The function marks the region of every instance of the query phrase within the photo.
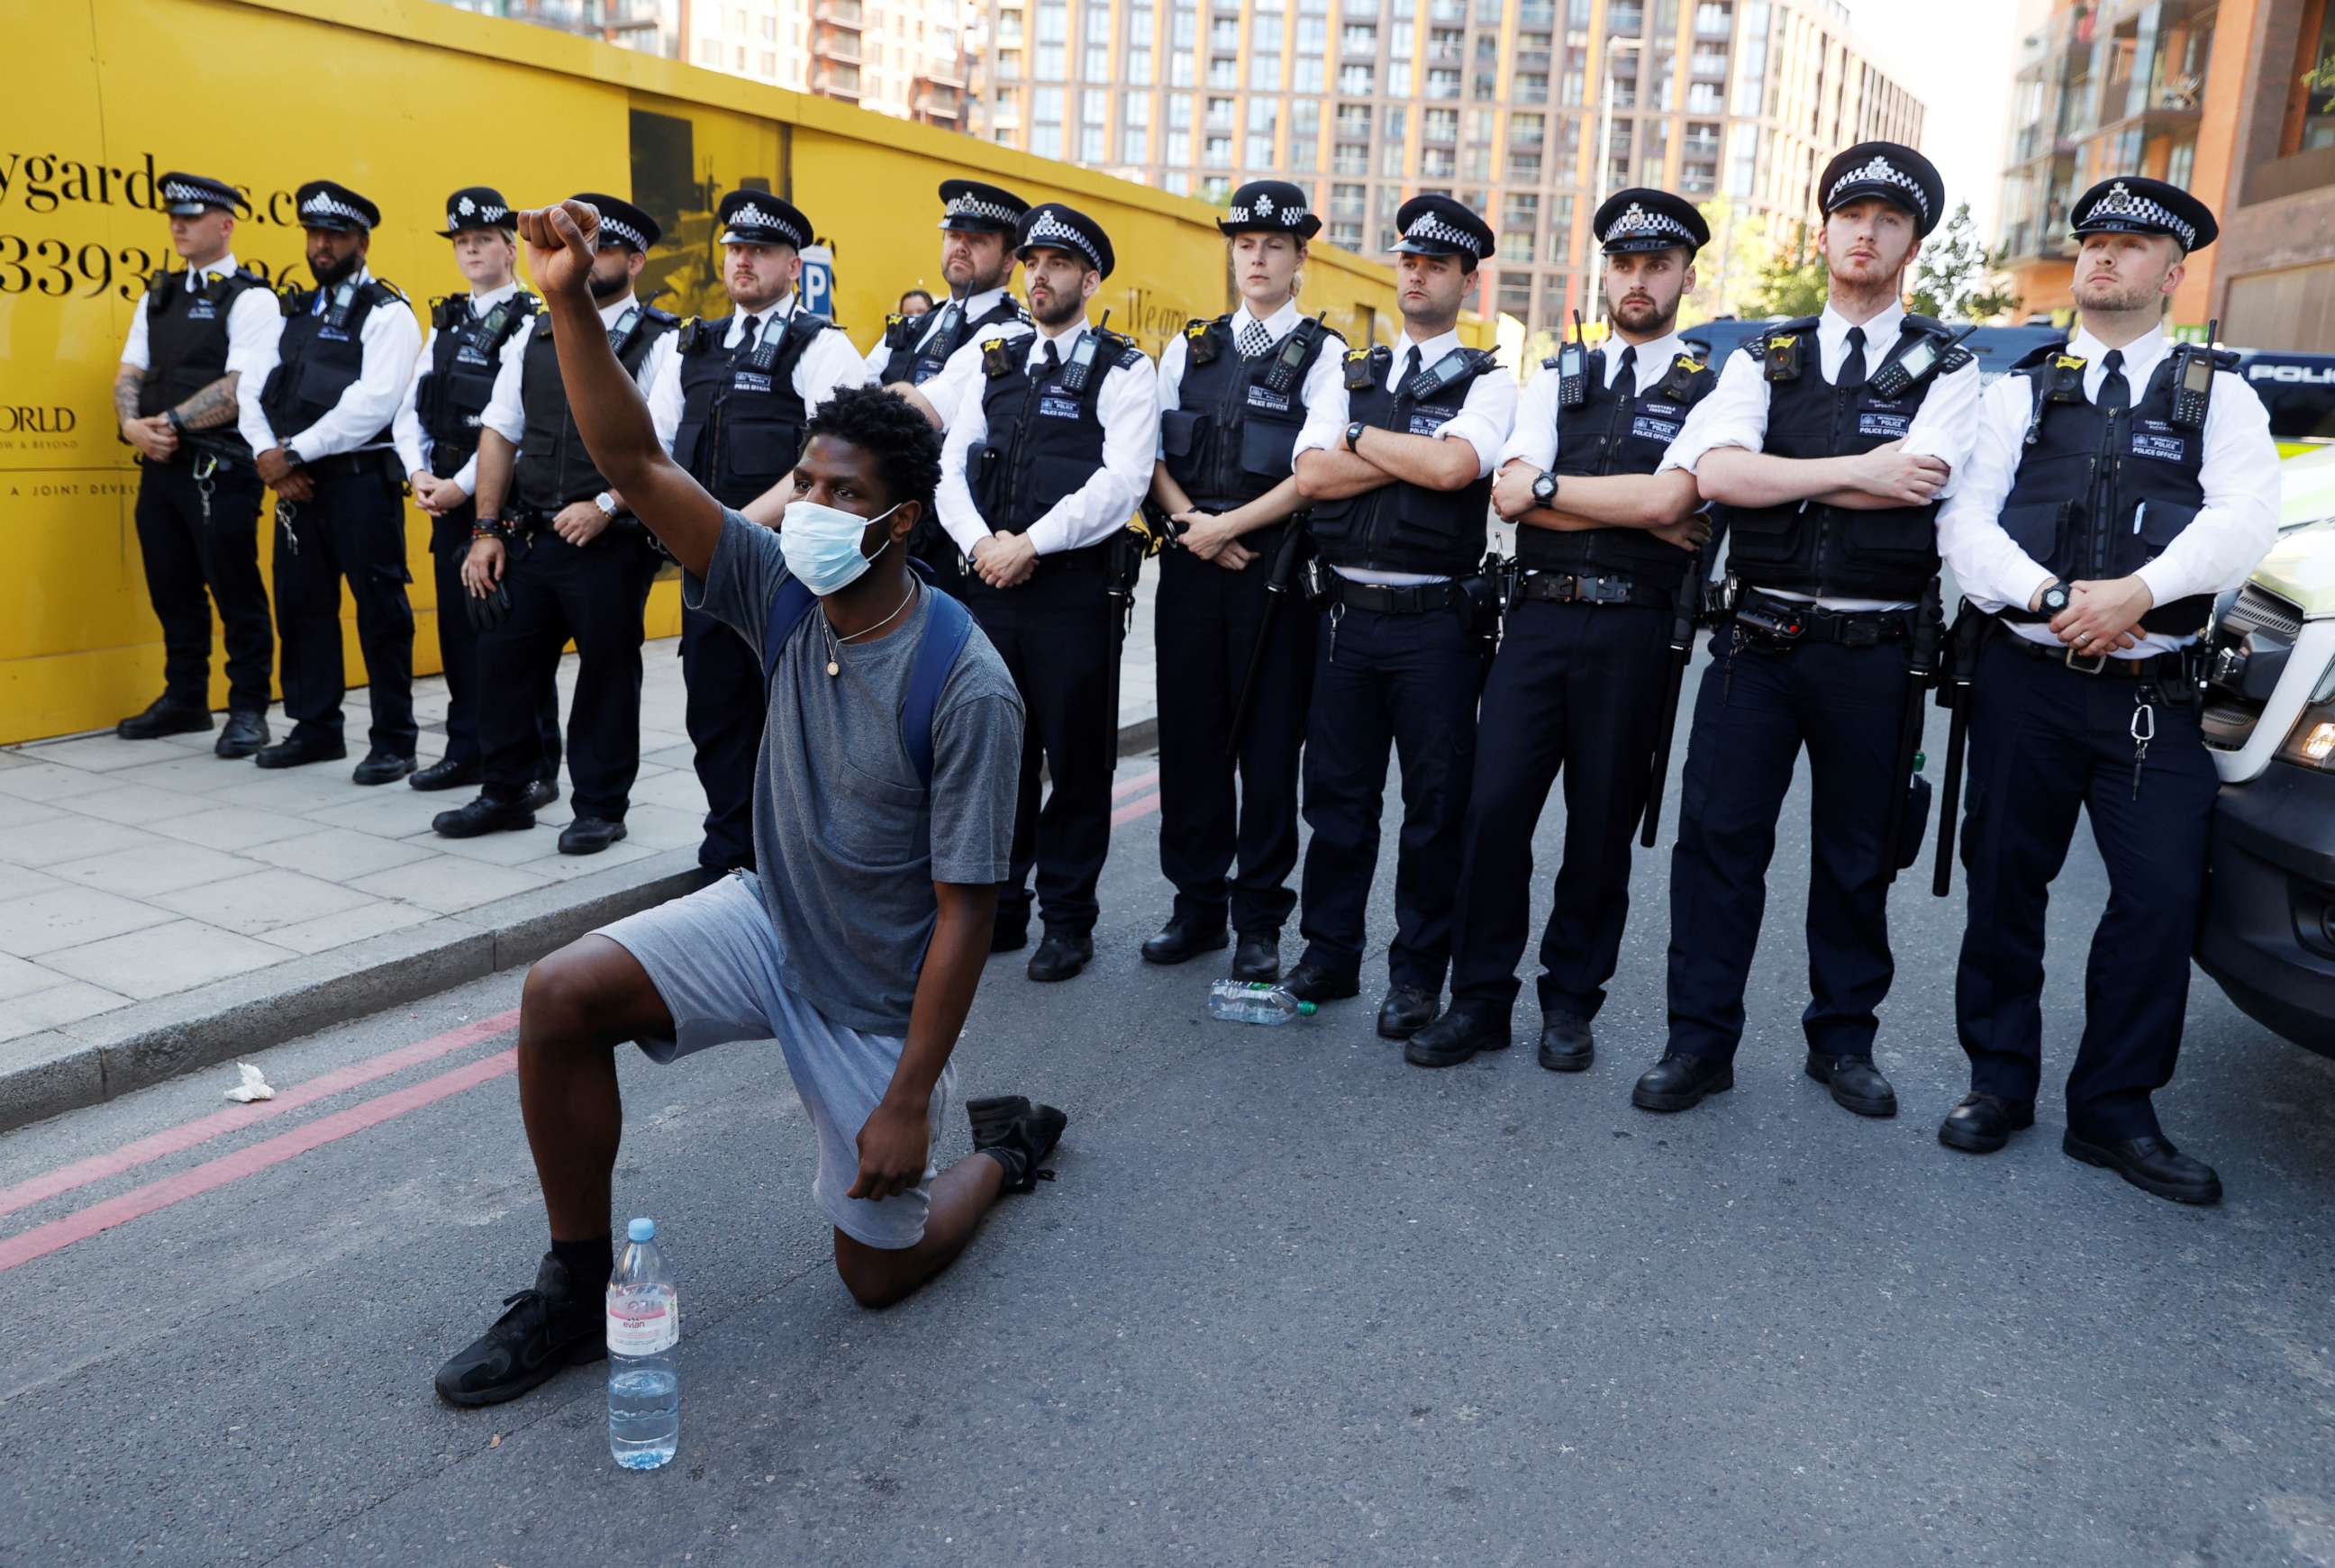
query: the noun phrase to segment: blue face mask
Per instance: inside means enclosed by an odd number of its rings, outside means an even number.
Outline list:
[[[784,558],[790,572],[819,597],[829,596],[861,577],[876,557],[862,554],[861,541],[867,529],[898,510],[897,505],[875,518],[867,518],[814,502],[797,499],[786,508],[780,534]],[[888,534],[876,554],[880,556],[891,542]]]

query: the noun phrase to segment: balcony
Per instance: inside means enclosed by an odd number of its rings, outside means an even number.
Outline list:
[[[839,69],[821,69],[813,79],[812,91],[819,95],[856,102],[861,96],[859,73],[856,64]],[[999,124],[1006,123],[1001,117]]]
[[[1434,0],[1429,8],[1429,22],[1437,24],[1464,26],[1468,19],[1468,8],[1463,0]]]
[[[813,20],[818,23],[857,31],[863,26],[863,10],[861,0],[821,0],[813,12]]]
[[[937,89],[962,90],[967,83],[965,70],[961,58],[943,58],[927,56],[916,74],[916,80]]]
[[[1429,149],[1423,150],[1420,163],[1420,179],[1428,180],[1448,180],[1456,178],[1456,159],[1451,152]]]
[[[819,62],[851,65],[856,69],[862,60],[860,38],[856,29],[840,29],[823,24],[815,34],[812,43],[813,58]]]
[[[1343,177],[1366,177],[1370,171],[1367,153],[1352,152],[1341,149],[1334,157],[1332,162],[1332,174]]]
[[[1555,18],[1555,5],[1547,4],[1536,4],[1527,0],[1518,9],[1518,26],[1525,29],[1553,29]]]
[[[1637,37],[1642,34],[1644,16],[1642,6],[1614,6],[1609,10],[1606,21],[1606,32],[1608,36]]]

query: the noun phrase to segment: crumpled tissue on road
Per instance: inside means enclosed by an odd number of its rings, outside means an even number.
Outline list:
[[[273,1099],[276,1091],[266,1082],[262,1070],[247,1064],[237,1063],[241,1079],[238,1085],[225,1091],[225,1098],[240,1102]]]

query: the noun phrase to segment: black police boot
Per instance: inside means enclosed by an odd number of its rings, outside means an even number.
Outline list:
[[[1231,968],[1231,977],[1243,982],[1269,982],[1277,980],[1280,974],[1279,936],[1277,933],[1242,935],[1237,942]]]
[[[176,734],[207,732],[214,727],[209,711],[198,705],[177,702],[167,694],[158,698],[140,712],[117,721],[116,736],[127,740],[156,739]]]
[[[545,1254],[533,1287],[505,1298],[507,1310],[483,1335],[444,1363],[435,1376],[435,1388],[442,1399],[458,1406],[477,1407],[504,1402],[532,1390],[565,1367],[598,1361],[606,1356],[604,1302],[599,1286],[575,1282],[557,1254]]]
[[[555,779],[538,779],[529,785],[525,799],[529,809],[538,811],[546,808],[559,799],[560,789]]]
[[[1938,1141],[1949,1147],[1975,1154],[1993,1153],[2005,1147],[2011,1134],[2032,1127],[2034,1119],[2032,1101],[2012,1101],[1987,1093],[1974,1092],[1965,1096],[1946,1116],[1938,1128]]]
[[[459,760],[449,758],[416,771],[407,780],[412,789],[427,792],[476,785],[481,775],[481,767],[478,762]]]
[[[1897,1113],[1897,1100],[1892,1087],[1868,1057],[1830,1056],[1812,1050],[1807,1054],[1804,1070],[1808,1078],[1827,1085],[1834,1101],[1857,1115],[1876,1118],[1891,1118]]]
[[[1456,1002],[1448,1012],[1411,1032],[1403,1054],[1408,1063],[1423,1068],[1442,1068],[1464,1063],[1481,1051],[1507,1049],[1511,1043],[1511,1022],[1507,1013],[1474,1003]]]
[[[253,755],[257,767],[269,769],[292,768],[317,762],[345,760],[346,749],[342,736],[312,732],[305,736],[297,729],[285,740],[261,749]]]
[[[250,758],[270,742],[271,735],[264,711],[231,711],[214,746],[215,756],[226,760],[242,760]]]
[[[2093,1141],[2070,1129],[2063,1137],[2063,1152],[2080,1162],[2113,1170],[2129,1183],[2156,1195],[2184,1204],[2212,1205],[2220,1203],[2224,1192],[2218,1176],[2209,1165],[2182,1153],[2161,1135],[2116,1141]]]
[[[1067,1123],[1067,1113],[1052,1106],[1034,1105],[1028,1098],[1018,1095],[976,1099],[967,1101],[974,1152],[994,1158],[1004,1170],[1003,1194],[1025,1194],[1034,1190],[1039,1179],[1053,1180],[1053,1171],[1040,1168],[1056,1146]]]
[[[1028,917],[1026,911],[1017,915],[1001,914],[994,918],[990,951],[993,953],[1017,952],[1028,944]]]
[[[1552,1071],[1582,1071],[1592,1066],[1594,1059],[1594,1035],[1588,1022],[1570,1013],[1545,1013],[1537,1055],[1540,1067]]]
[[[1317,1002],[1354,998],[1359,994],[1359,975],[1354,971],[1335,972],[1302,958],[1283,985],[1296,1000]]]
[[[1203,953],[1222,950],[1230,944],[1227,930],[1221,921],[1210,923],[1197,917],[1174,916],[1162,930],[1142,944],[1139,954],[1145,963],[1159,965],[1180,964]]]
[[[579,816],[565,827],[559,835],[557,847],[560,853],[574,856],[597,854],[626,837],[626,828],[622,821]]]
[[[353,771],[353,780],[360,786],[373,786],[392,782],[415,772],[416,760],[411,756],[402,756],[376,749],[370,751]]]
[[[1027,964],[1027,977],[1033,982],[1051,982],[1065,981],[1080,973],[1094,956],[1090,934],[1068,934],[1049,930]]]
[[[498,831],[530,829],[535,826],[534,815],[522,801],[498,801],[483,793],[462,807],[438,814],[432,820],[432,828],[438,835],[452,838],[467,838]]]
[[[1437,1016],[1439,1000],[1437,995],[1416,986],[1396,985],[1385,997],[1377,1016],[1376,1030],[1381,1038],[1394,1040],[1408,1040]]]
[[[1638,1080],[1632,1092],[1633,1103],[1641,1108],[1659,1112],[1682,1111],[1694,1106],[1708,1095],[1733,1088],[1731,1061],[1674,1050],[1668,1052]]]

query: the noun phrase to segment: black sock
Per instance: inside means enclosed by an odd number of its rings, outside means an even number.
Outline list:
[[[611,1239],[605,1235],[596,1238],[572,1241],[552,1240],[550,1250],[567,1270],[573,1292],[580,1298],[589,1299],[606,1283],[614,1269],[614,1250]]]

